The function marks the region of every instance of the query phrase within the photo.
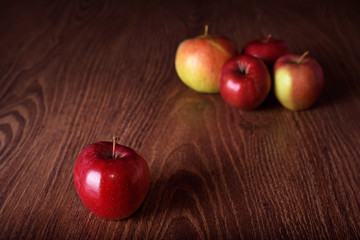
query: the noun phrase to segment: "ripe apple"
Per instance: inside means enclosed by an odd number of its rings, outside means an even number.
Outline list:
[[[149,168],[145,160],[132,149],[121,145],[115,144],[115,139],[113,143],[109,142],[100,142],[94,143],[84,148],[78,157],[75,165],[74,176],[74,182],[77,193],[84,204],[88,209],[96,215],[102,218],[111,220],[122,219],[126,218],[133,214],[141,205],[147,193],[150,182],[150,173]]]
[[[267,97],[271,88],[271,78],[268,70],[263,61],[255,57],[248,55],[241,55],[230,59],[224,65],[221,70],[219,86],[221,95],[225,102],[234,107],[244,110],[252,110],[258,107]]]
[[[178,47],[175,59],[175,68],[180,79],[189,87],[196,91],[206,93],[215,93],[219,92],[218,84],[220,69],[225,62],[232,57],[238,54],[238,52],[234,44],[227,38],[219,36],[212,36],[207,34],[207,26],[205,26],[205,34],[191,39],[184,40]]]
[[[280,57],[284,55],[289,54],[292,52],[289,46],[283,41],[278,39],[272,38],[273,37],[269,34],[267,38],[256,39],[249,42],[248,42],[244,48],[243,53],[257,57],[264,61],[268,66],[272,66],[276,60]]]
[[[324,84],[324,77],[322,69],[318,62],[314,59],[307,56],[308,52],[305,52],[302,56],[293,54],[283,56],[277,60],[274,66],[274,88],[275,96],[284,107],[294,111],[307,109],[315,103],[322,91]]]

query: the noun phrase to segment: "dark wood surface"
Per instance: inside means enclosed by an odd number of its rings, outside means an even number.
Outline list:
[[[345,1],[302,1],[298,3],[291,1],[161,1],[8,1],[0,1],[0,238],[76,239],[267,239],[271,238],[314,239],[360,239],[360,9],[357,3]],[[227,36],[234,41],[240,51],[247,41],[271,34],[286,41],[297,54],[307,50],[322,65],[325,76],[325,88],[319,100],[310,110],[294,112],[282,108],[272,93],[258,110],[247,112],[237,110],[225,104],[219,94],[200,94],[189,89],[178,79],[174,66],[175,51],[180,41],[201,34],[205,24],[209,24],[209,33]],[[121,221],[107,221],[94,216],[81,202],[75,190],[72,176],[76,159],[81,150],[90,143],[111,139],[116,134],[120,143],[136,149],[148,162],[151,172],[151,185],[143,205],[132,217]]]

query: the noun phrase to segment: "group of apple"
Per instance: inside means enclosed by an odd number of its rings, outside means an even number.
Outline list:
[[[209,36],[205,27],[205,34],[192,39],[185,40],[179,45],[176,55],[175,66],[180,79],[189,87],[199,92],[210,93],[220,93],[225,102],[232,106],[245,110],[251,110],[256,108],[265,100],[269,93],[273,82],[275,95],[282,105],[289,109],[300,110],[310,107],[318,98],[324,85],[324,79],[321,67],[315,60],[307,56],[307,52],[302,55],[291,54],[289,46],[283,41],[269,37],[251,41],[244,47],[243,54],[239,55],[235,45],[228,39],[224,37]],[[147,193],[150,183],[150,174],[149,167],[145,160],[131,148],[117,144],[115,137],[112,142],[98,142],[85,147],[78,157],[74,168],[74,180],[75,188],[80,198],[86,207],[96,215],[105,219],[124,219],[133,214],[141,205]],[[272,82],[269,70],[274,73]]]
[[[269,37],[253,40],[247,43],[240,54],[232,41],[225,37],[208,35],[208,26],[205,26],[205,34],[193,38],[184,40],[178,47],[175,59],[175,66],[178,76],[187,86],[196,91],[204,93],[220,93],[224,101],[231,106],[244,110],[253,110],[263,103],[267,97],[273,85],[273,90],[276,97],[283,106],[294,111],[306,109],[313,105],[320,95],[324,85],[324,77],[322,69],[316,60],[308,56],[308,51],[301,55],[293,54],[290,47],[284,41]]]

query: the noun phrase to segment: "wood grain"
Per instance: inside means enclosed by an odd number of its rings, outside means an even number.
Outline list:
[[[350,1],[333,2],[329,1],[216,1],[91,1],[0,1],[0,239],[251,239],[360,239],[360,69],[360,32],[358,26],[360,19],[360,9]],[[325,88],[318,102],[309,110],[294,113],[281,107],[272,93],[258,110],[246,112],[226,106],[219,94],[201,94],[188,89],[177,77],[174,66],[175,51],[181,40],[201,34],[206,23],[210,25],[210,33],[228,36],[240,50],[248,40],[271,34],[288,42],[294,52],[301,53],[307,50],[322,64],[326,78]],[[91,214],[81,202],[74,188],[72,176],[77,155],[87,145],[96,141],[109,140],[117,134],[120,143],[136,149],[148,162],[151,172],[151,187],[143,205],[131,218],[120,221],[105,221]]]

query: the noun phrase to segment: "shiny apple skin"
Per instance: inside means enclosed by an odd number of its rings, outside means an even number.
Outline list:
[[[252,110],[258,107],[267,97],[271,88],[271,78],[268,70],[263,61],[255,57],[248,55],[240,55],[231,59],[225,63],[221,70],[219,86],[221,95],[225,102],[234,107],[244,110]],[[247,73],[245,74],[241,73],[239,66],[239,62],[246,69]]]
[[[294,111],[304,110],[310,108],[317,100],[320,96],[324,86],[324,76],[323,71],[319,63],[313,58],[306,56],[301,63],[296,63],[302,56],[297,54],[290,54],[281,57],[276,62],[274,66],[274,92],[276,97],[283,106]]]
[[[224,63],[232,57],[238,54],[238,51],[235,45],[228,38],[220,36],[202,35],[195,38],[187,39],[180,43],[177,49],[175,59],[175,69],[181,81],[190,88],[198,92],[205,93],[219,93],[219,88],[218,83],[220,70]]]
[[[148,165],[145,160],[132,149],[121,145],[116,144],[115,158],[112,158],[112,151],[113,143],[109,142],[98,142],[85,147],[78,157],[75,165],[74,176],[74,182],[77,193],[84,204],[88,209],[96,215],[102,218],[112,220],[123,219],[128,217],[134,213],[141,205],[147,193],[150,182],[150,171]]]
[[[245,45],[243,52],[245,54],[251,55],[255,57],[257,57],[264,61],[267,66],[272,66],[278,58],[284,55],[292,53],[292,51],[290,47],[283,41],[279,39],[273,38],[263,38],[259,39],[256,39],[249,42]]]

